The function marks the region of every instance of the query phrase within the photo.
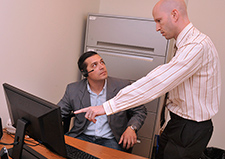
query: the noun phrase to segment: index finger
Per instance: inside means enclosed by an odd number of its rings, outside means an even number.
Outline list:
[[[74,114],[78,114],[87,112],[88,108],[84,108],[79,110],[78,110],[74,112]]]

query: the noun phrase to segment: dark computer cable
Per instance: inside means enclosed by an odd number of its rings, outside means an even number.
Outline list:
[[[0,142],[0,145],[17,145],[18,143],[19,142],[10,143],[6,143]]]
[[[34,147],[39,145],[42,143],[38,142],[36,143],[33,141],[29,140],[25,138],[24,141],[26,141],[26,145]],[[0,142],[0,145],[16,145],[20,142],[7,143]],[[8,134],[9,136],[10,134],[10,138],[11,136],[14,140],[15,136],[16,135],[9,133],[4,129],[3,132]]]

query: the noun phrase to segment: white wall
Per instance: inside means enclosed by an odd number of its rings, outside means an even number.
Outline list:
[[[158,0],[140,0],[142,1],[136,0],[101,0],[99,11],[99,13],[106,14],[119,15],[126,16],[137,17],[152,18],[152,14],[151,13],[153,8],[155,4]]]
[[[68,0],[64,1],[60,0],[46,0],[42,1],[36,0],[1,0],[0,3],[0,81],[0,116],[3,121],[3,125],[4,127],[9,117],[2,86],[3,83],[6,82],[52,102],[57,103],[64,93],[66,85],[70,82],[77,80],[78,76],[77,59],[83,50],[83,46],[85,27],[85,20],[88,12],[98,12],[100,0]]]

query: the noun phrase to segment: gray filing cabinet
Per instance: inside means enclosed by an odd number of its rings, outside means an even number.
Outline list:
[[[118,16],[97,14],[89,14],[88,19],[87,17],[86,33],[84,51],[96,51],[99,53],[106,63],[109,76],[127,79],[134,81],[144,76],[153,69],[159,65],[166,63],[166,60],[168,52],[169,43],[161,34],[156,32],[155,27],[155,23],[153,19],[139,18]],[[159,107],[159,99],[156,99],[151,102],[146,104],[147,109],[148,113],[147,117],[143,126],[138,132],[138,137],[141,141],[141,143],[134,146],[132,153],[142,156],[150,158],[153,146],[154,138],[155,134],[156,120],[158,115]]]

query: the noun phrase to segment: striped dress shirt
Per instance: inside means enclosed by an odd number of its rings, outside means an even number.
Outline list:
[[[205,35],[198,30],[191,23],[185,27],[179,35],[176,42],[177,49],[176,54],[169,63],[160,65],[145,76],[135,82],[131,85],[124,88],[113,98],[102,104],[105,110],[107,115],[135,107],[142,104],[147,103],[163,95],[167,92],[169,92],[169,100],[168,109],[177,115],[189,120],[200,121],[204,121],[212,118],[217,113],[220,102],[221,86],[221,74],[218,54],[214,45],[208,36]]]

